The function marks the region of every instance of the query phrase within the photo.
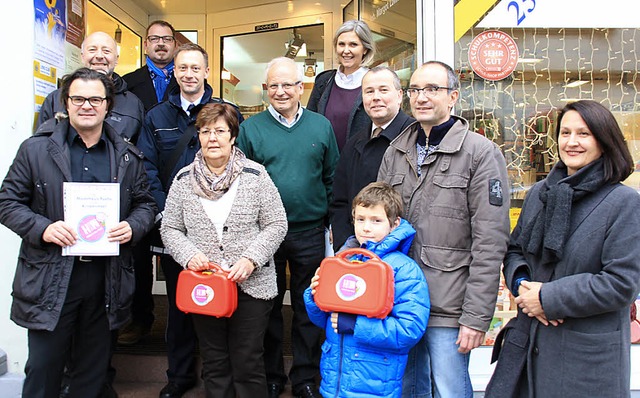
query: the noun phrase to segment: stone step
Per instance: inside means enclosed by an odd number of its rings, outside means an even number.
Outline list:
[[[166,383],[166,373],[167,361],[165,356],[159,355],[140,355],[116,353],[111,361],[116,370],[116,377],[114,383],[114,388],[120,398],[157,398],[160,391]],[[199,380],[197,386],[185,394],[183,398],[201,398],[205,397],[205,393],[203,383]],[[289,383],[280,398],[288,398],[292,397],[290,384]],[[292,357],[285,357],[285,368],[287,372],[291,365]],[[200,361],[198,360],[197,369],[200,374]]]

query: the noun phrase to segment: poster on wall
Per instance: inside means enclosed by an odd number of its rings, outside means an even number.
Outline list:
[[[59,72],[64,70],[65,66],[66,9],[65,0],[34,0],[35,33],[34,38],[34,81],[35,103],[35,113],[39,112],[41,105],[48,94],[56,88],[56,82]]]
[[[66,0],[67,4],[67,26],[65,52],[65,74],[73,71],[82,66],[82,63],[80,55],[82,43],[85,37],[86,15],[86,0]]]
[[[43,61],[55,67],[60,68],[64,68],[64,46],[66,34],[66,5],[64,0],[34,0],[35,10],[35,52],[34,57],[36,60]]]

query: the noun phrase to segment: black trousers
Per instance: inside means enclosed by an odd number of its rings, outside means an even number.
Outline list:
[[[195,358],[194,354],[197,342],[195,331],[193,325],[192,316],[179,310],[176,305],[176,296],[177,282],[179,274],[183,269],[170,255],[164,254],[160,256],[161,265],[165,276],[167,296],[169,306],[166,333],[168,364],[167,377],[169,381],[183,385],[195,384],[197,377],[195,367]]]
[[[287,377],[284,371],[284,365],[282,344],[283,340],[283,323],[282,306],[284,295],[286,291],[286,267],[288,262],[290,274],[290,291],[293,314],[291,333],[293,361],[289,375],[294,393],[305,384],[315,384],[319,371],[321,329],[316,326],[309,320],[303,298],[303,294],[324,257],[325,249],[324,228],[314,228],[309,230],[297,232],[288,232],[283,242],[274,256],[276,267],[278,286],[278,295],[275,300],[264,341],[265,355],[265,367],[268,383],[286,384]]]
[[[59,396],[64,366],[70,357],[69,397],[89,398],[98,397],[107,376],[111,345],[111,336],[105,306],[105,262],[100,260],[89,263],[75,261],[67,292],[58,323],[53,331],[28,330],[28,342],[29,354],[25,368],[26,377],[23,386],[22,396],[26,398],[55,398]]]
[[[135,273],[135,291],[131,308],[132,316],[132,322],[137,323],[146,328],[150,328],[154,321],[154,303],[152,294],[153,282],[153,262],[152,264],[153,254],[149,251],[150,241],[150,233],[141,240],[137,245],[132,248],[133,254]]]
[[[261,398],[265,396],[267,388],[263,356],[263,340],[269,317],[273,304],[273,300],[263,300],[254,298],[238,289],[238,307],[232,316],[228,318],[220,318],[194,314],[193,321],[198,337],[203,367],[202,376],[204,381],[207,398]]]

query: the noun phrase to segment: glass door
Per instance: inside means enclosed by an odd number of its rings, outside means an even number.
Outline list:
[[[322,14],[317,16],[294,18],[261,25],[248,25],[240,27],[214,30],[214,43],[220,43],[219,57],[214,57],[214,62],[211,79],[215,91],[219,91],[220,97],[238,105],[245,118],[265,110],[268,105],[268,99],[265,89],[265,67],[271,59],[282,56],[287,56],[295,60],[303,74],[304,93],[301,101],[305,106],[311,91],[317,74],[332,67],[332,51],[324,51],[332,48],[331,14]]]

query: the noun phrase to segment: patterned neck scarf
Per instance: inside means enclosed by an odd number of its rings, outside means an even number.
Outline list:
[[[165,68],[160,68],[155,65],[147,55],[146,60],[146,64],[150,72],[150,75],[153,82],[158,102],[162,101],[167,88],[171,79],[172,74],[174,69],[174,63],[173,59]]]
[[[198,151],[192,164],[192,185],[195,193],[200,197],[211,200],[216,200],[223,196],[228,190],[237,177],[242,173],[246,158],[245,154],[235,146],[233,145],[230,156],[224,171],[220,176],[215,175],[207,166],[202,154],[202,150]]]

